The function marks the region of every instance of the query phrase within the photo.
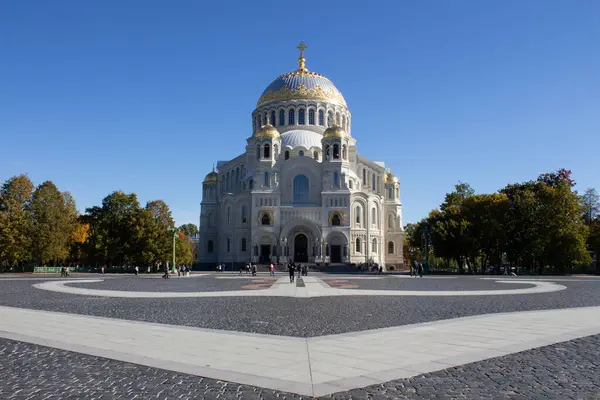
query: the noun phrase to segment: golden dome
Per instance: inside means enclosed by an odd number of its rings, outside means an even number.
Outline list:
[[[392,173],[391,172],[389,168],[388,171],[385,175],[385,179],[384,183],[399,183],[397,176]]]
[[[214,170],[207,174],[203,182],[204,183],[218,182],[218,175]]]
[[[280,134],[277,129],[268,122],[266,123],[268,124],[263,125],[255,135],[256,138],[265,139],[263,138],[276,139],[280,139]]]
[[[328,102],[347,107],[344,97],[334,84],[327,78],[320,74],[309,71],[306,67],[306,60],[304,56],[304,51],[307,47],[302,41],[296,48],[301,51],[298,60],[299,66],[297,70],[282,75],[275,79],[263,92],[257,104],[257,107],[273,101],[304,100],[319,100]]]
[[[324,139],[335,138],[344,138],[348,135],[347,134],[343,128],[337,125],[331,125],[333,126],[329,127],[324,131],[323,136]]]

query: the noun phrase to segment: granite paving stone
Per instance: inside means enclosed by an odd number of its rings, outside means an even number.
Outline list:
[[[480,314],[592,306],[600,305],[600,279],[579,280],[573,277],[567,281],[558,281],[567,289],[556,292],[508,296],[430,297],[347,296],[343,297],[305,298],[270,297],[260,298],[243,297],[205,298],[127,299],[83,296],[45,291],[32,287],[36,280],[0,280],[0,305],[160,323],[216,329],[289,336],[310,337],[411,324]],[[103,288],[108,289],[130,285],[153,285],[162,290],[166,287],[201,285],[195,282],[206,280],[205,286],[214,282],[216,290],[221,290],[221,282],[240,281],[235,279],[193,278],[178,278],[170,280],[128,277],[122,278],[117,276],[102,282]],[[465,281],[461,284],[468,289],[469,285],[479,286],[482,280],[471,277],[457,277],[453,279],[418,279],[386,277],[369,282],[401,281],[405,290],[413,285],[440,287],[445,282]],[[526,276],[519,279],[534,279]]]
[[[53,399],[216,399],[297,400],[309,397],[173,372],[103,358],[0,338],[0,399]],[[600,334],[566,342],[408,378],[332,394],[319,398],[328,400],[391,399],[545,399],[580,399],[587,400],[600,399]]]

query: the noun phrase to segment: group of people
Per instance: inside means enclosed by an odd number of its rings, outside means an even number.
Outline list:
[[[422,263],[415,260],[412,265],[410,269],[410,276],[412,276],[417,277],[417,273],[422,279],[423,273],[423,265]]]
[[[239,271],[239,275],[242,275],[243,270],[245,269],[246,274],[252,273],[252,276],[256,276],[257,274],[257,268],[256,264],[255,264],[250,263],[246,264],[244,268],[241,267]]]
[[[69,274],[68,267],[64,266],[61,269],[61,277],[69,277]]]
[[[287,266],[289,273],[290,281],[291,283],[295,281],[295,276],[296,270],[298,273],[298,279],[302,276],[307,276],[308,274],[308,266],[301,263],[298,264],[298,267],[292,260]]]
[[[177,265],[176,268],[178,276],[178,277],[185,276],[189,276],[192,268],[184,265]],[[169,279],[171,273],[169,268],[166,264],[165,268],[165,272],[163,276],[161,277],[164,279]],[[136,271],[136,276],[137,274],[137,269]]]

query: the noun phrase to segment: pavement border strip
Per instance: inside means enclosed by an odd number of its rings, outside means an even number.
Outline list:
[[[318,396],[443,369],[600,333],[600,307],[592,307],[479,315],[461,318],[313,338],[298,338],[282,336],[252,334],[158,324],[0,306],[0,337],[16,340],[184,373],[307,395]],[[485,337],[471,336],[465,344],[459,332],[471,330],[490,333]],[[164,349],[164,338],[172,336],[183,338],[181,343],[169,343],[169,348]],[[539,332],[523,334],[518,328],[524,325],[530,328],[539,327]],[[422,351],[425,343],[433,343],[436,350]],[[402,346],[389,346],[389,343],[402,343]],[[493,339],[499,335],[510,339]],[[36,321],[36,328],[32,330],[32,321]]]
[[[299,287],[294,283],[286,284],[287,277],[281,277],[267,289],[200,292],[153,292],[95,289],[80,287],[68,286],[69,284],[86,283],[98,283],[104,281],[100,279],[92,279],[49,281],[33,284],[35,288],[49,291],[79,295],[102,297],[143,298],[181,298],[214,297],[299,297],[303,298],[333,296],[471,296],[510,295],[544,293],[565,290],[566,286],[550,282],[541,282],[534,280],[496,280],[497,283],[534,285],[533,287],[525,288],[489,290],[442,290],[434,291],[345,289],[333,288],[321,279],[314,277],[308,277],[303,281],[306,287]]]

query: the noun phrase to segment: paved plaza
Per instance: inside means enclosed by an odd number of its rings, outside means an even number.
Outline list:
[[[287,275],[249,275],[202,273],[166,280],[154,275],[78,275],[63,279],[52,275],[0,275],[0,398],[30,399],[73,398],[169,399],[173,398],[292,399],[318,397],[344,399],[516,398],[599,399],[600,387],[600,279],[592,277],[526,277],[428,276],[421,278],[399,276],[312,274],[291,284]]]

